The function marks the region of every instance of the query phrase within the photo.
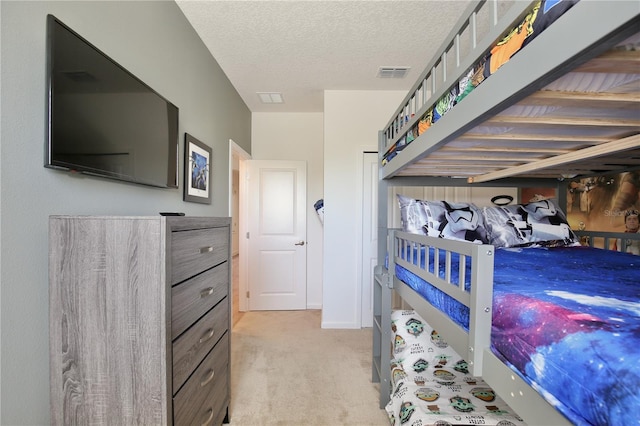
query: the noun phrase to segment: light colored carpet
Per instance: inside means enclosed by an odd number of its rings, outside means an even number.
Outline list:
[[[232,338],[230,424],[234,426],[255,425],[306,425],[329,426],[341,425],[372,426],[389,424],[386,412],[378,407],[378,384],[371,383],[371,329],[353,330],[329,330],[320,328],[320,311],[269,311],[265,312],[246,312],[233,329]]]

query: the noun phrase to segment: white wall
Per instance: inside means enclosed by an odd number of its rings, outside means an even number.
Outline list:
[[[229,138],[233,140],[247,152],[251,152],[250,112],[174,1],[3,1],[1,5],[1,82],[0,207],[0,231],[2,238],[0,257],[1,345],[0,354],[2,425],[49,425],[48,216],[53,214],[110,215],[157,215],[159,211],[183,211],[188,215],[227,216],[229,211]],[[55,15],[180,108],[179,126],[181,157],[185,131],[213,147],[213,204],[186,203],[182,201],[182,172],[180,189],[160,189],[90,177],[77,176],[43,167],[45,138],[45,42],[46,14]]]
[[[367,151],[376,151],[378,147],[378,131],[384,127],[406,94],[405,91],[331,91],[325,91],[324,106],[324,198],[325,202],[324,257],[323,274],[324,278],[322,324],[322,328],[359,328],[361,323],[360,318],[361,289],[357,280],[360,255],[358,249],[361,236],[361,205],[362,195],[356,191],[360,188],[362,152]]]
[[[322,272],[323,250],[323,229],[313,206],[318,199],[323,198],[323,113],[252,113],[252,159],[259,160],[294,160],[307,162],[307,309],[318,309],[322,308],[323,277]]]

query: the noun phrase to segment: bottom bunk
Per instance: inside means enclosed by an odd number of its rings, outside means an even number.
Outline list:
[[[401,232],[392,231],[388,268],[378,268],[381,293],[395,291],[468,361],[471,374],[482,377],[527,424],[640,424],[640,397],[637,393],[640,383],[640,257],[587,247],[526,248],[496,249],[492,246],[445,240]],[[380,318],[381,327],[390,326],[385,320]],[[381,385],[381,402],[385,399]]]

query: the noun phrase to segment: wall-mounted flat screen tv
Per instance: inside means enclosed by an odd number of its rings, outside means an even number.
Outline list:
[[[178,108],[121,66],[55,17],[50,14],[47,18],[47,135],[45,167],[73,171],[152,186],[178,188]]]

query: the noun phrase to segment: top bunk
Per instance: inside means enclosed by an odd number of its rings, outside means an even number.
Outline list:
[[[640,168],[640,3],[634,1],[545,0],[530,2],[477,1],[471,4],[380,134],[379,149],[382,180],[405,176],[428,176],[469,183],[491,182],[504,178],[536,178],[561,179],[607,173],[616,173]]]

